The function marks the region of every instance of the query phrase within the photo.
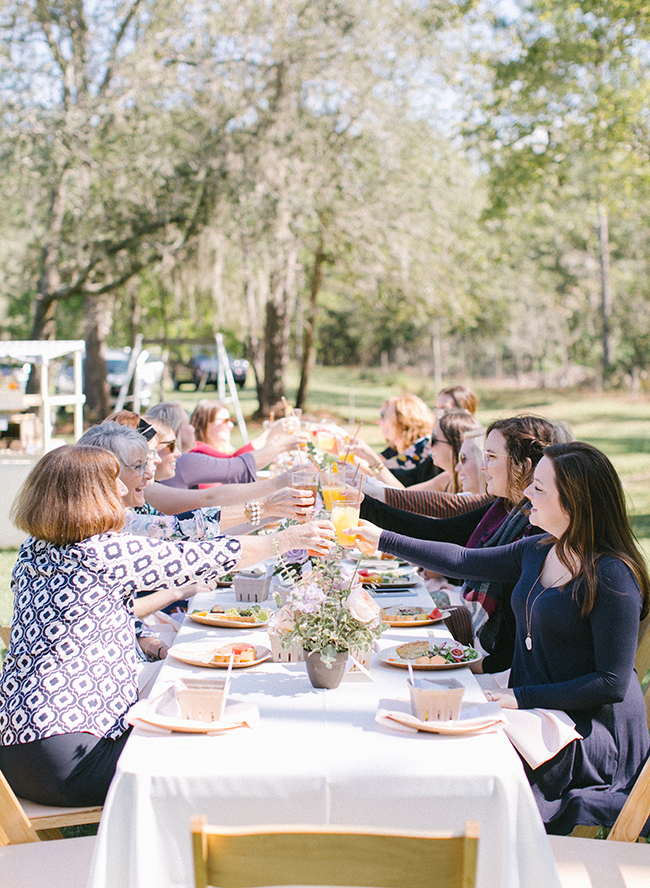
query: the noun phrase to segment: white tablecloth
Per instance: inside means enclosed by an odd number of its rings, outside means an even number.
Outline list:
[[[554,860],[531,792],[518,757],[502,732],[478,736],[446,737],[430,734],[400,734],[380,727],[373,721],[380,699],[408,698],[405,671],[382,664],[373,654],[372,682],[345,681],[336,690],[317,690],[311,687],[303,664],[265,664],[233,673],[232,697],[256,703],[262,716],[258,727],[215,737],[178,734],[156,735],[135,729],[120,759],[101,822],[89,888],[189,888],[193,883],[190,825],[192,815],[206,815],[210,823],[225,825],[281,824],[333,824],[397,828],[462,830],[466,818],[480,821],[478,880],[479,888],[560,888]],[[178,636],[180,642],[225,636],[230,640],[247,636],[261,646],[269,643],[263,630],[215,630],[187,620]],[[213,676],[213,671],[192,667],[167,658],[155,690],[187,674]],[[466,685],[466,702],[485,700],[470,670],[462,667],[451,674]],[[423,630],[388,630],[379,643],[384,647],[399,643],[405,636],[426,637]],[[382,598],[387,603],[412,604],[416,598]],[[216,599],[197,598],[193,606],[203,609]]]

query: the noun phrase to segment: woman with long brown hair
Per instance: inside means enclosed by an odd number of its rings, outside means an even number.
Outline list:
[[[456,408],[443,413],[437,418],[432,432],[430,444],[433,461],[435,465],[442,469],[442,473],[431,480],[415,486],[410,489],[421,490],[436,490],[457,493],[461,491],[461,483],[456,469],[459,459],[461,447],[466,433],[481,428],[479,421],[469,412],[463,409]]]
[[[524,764],[548,832],[566,835],[578,824],[612,826],[650,747],[643,696],[634,668],[639,623],[649,610],[650,586],[647,569],[629,524],[621,481],[606,455],[587,443],[575,442],[547,447],[525,492],[531,504],[531,519],[545,535],[490,549],[471,550],[461,547],[411,540],[367,525],[359,535],[386,551],[447,575],[514,582],[512,605],[516,621],[515,647],[508,689],[486,694],[505,708],[542,708],[564,710],[573,720],[580,736],[535,770]]]

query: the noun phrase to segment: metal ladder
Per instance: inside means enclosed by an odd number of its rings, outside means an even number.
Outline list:
[[[215,337],[216,343],[218,361],[219,365],[217,378],[218,388],[218,396],[220,401],[225,404],[233,403],[240,433],[245,444],[249,442],[249,438],[246,425],[241,406],[228,355],[224,343],[222,333],[217,333]],[[227,382],[230,395],[226,397],[226,382]]]

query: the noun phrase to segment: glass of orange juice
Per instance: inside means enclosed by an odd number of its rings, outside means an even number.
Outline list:
[[[315,508],[316,496],[318,489],[318,480],[315,472],[305,469],[300,469],[292,473],[292,487],[302,489],[308,490],[313,494],[311,514]],[[300,523],[305,523],[310,519],[311,515],[307,513]]]
[[[358,491],[352,490],[342,490],[338,500],[332,502],[332,522],[335,528],[337,541],[343,548],[350,548],[354,547],[357,537],[353,534],[346,534],[342,532],[348,528],[355,528],[359,522],[360,508]]]
[[[340,499],[340,495],[345,485],[345,472],[338,472],[338,466],[334,465],[325,473],[325,478],[321,484],[321,492],[325,509],[332,512],[332,503]]]

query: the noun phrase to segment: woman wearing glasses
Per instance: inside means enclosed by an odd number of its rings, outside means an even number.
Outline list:
[[[531,481],[535,467],[541,458],[544,447],[558,442],[558,428],[553,424],[536,416],[521,416],[496,421],[490,425],[487,431],[482,468],[485,474],[487,493],[497,498],[494,502],[465,514],[446,519],[435,519],[407,512],[365,497],[361,505],[361,517],[380,527],[412,538],[454,543],[470,548],[483,548],[506,544],[522,537],[541,532],[531,526],[527,514],[522,509],[525,489]],[[462,643],[475,643],[486,655],[482,663],[483,672],[499,672],[510,667],[514,646],[514,618],[510,604],[513,584],[508,582],[467,580],[462,587],[463,606],[453,611],[447,626]]]
[[[189,542],[150,539],[121,532],[125,516],[122,498],[127,493],[120,477],[127,461],[99,447],[65,445],[46,454],[32,469],[12,508],[12,517],[18,527],[29,535],[20,549],[12,577],[14,601],[10,648],[0,674],[0,767],[16,794],[41,804],[69,806],[103,804],[119,755],[128,736],[126,713],[137,698],[133,596],[142,589],[182,588],[192,582],[211,582],[233,569],[246,567],[294,548],[307,548],[326,556],[335,533],[330,522],[310,522],[275,534],[241,539],[227,537]]]
[[[169,426],[148,414],[143,418],[133,412],[124,410],[110,418],[121,425],[136,430],[147,438],[150,452],[157,450],[155,479],[147,477],[144,487],[145,505],[137,504],[131,508],[142,515],[154,515],[160,518],[158,533],[163,530],[163,517],[170,528],[174,528],[175,516],[196,510],[209,511],[219,516],[221,529],[246,526],[254,513],[260,521],[283,518],[303,521],[311,506],[311,495],[307,492],[289,487],[290,475],[241,485],[234,484],[200,490],[188,490],[169,487],[158,482],[173,478],[180,453],[176,437]],[[110,442],[98,445],[112,449]],[[157,437],[152,440],[154,430]]]

